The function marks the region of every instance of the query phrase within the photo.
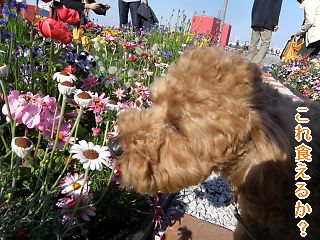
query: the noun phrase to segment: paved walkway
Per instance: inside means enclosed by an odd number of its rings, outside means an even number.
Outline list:
[[[159,240],[232,240],[232,234],[235,229],[237,222],[229,206],[231,201],[230,194],[230,186],[217,175],[213,173],[204,183],[198,186],[183,190],[175,196],[171,204],[166,210],[163,225],[163,230],[158,232],[150,239]],[[263,73],[263,81],[269,84],[281,93],[290,97],[295,101],[301,101],[301,99],[293,94],[288,88],[284,86],[277,80],[273,78],[271,74]]]

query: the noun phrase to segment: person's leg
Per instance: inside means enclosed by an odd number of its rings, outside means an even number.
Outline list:
[[[248,50],[248,59],[250,62],[254,58],[257,53],[257,47],[260,39],[260,35],[258,30],[256,29],[252,29],[252,33],[250,43]]]
[[[252,60],[252,62],[256,63],[262,68],[263,66],[265,57],[270,46],[271,39],[272,33],[272,31],[267,29],[264,29],[260,31],[261,43],[261,45],[256,55]]]
[[[131,2],[129,6],[130,7],[130,11],[132,22],[133,30],[136,31],[140,29],[138,28],[141,28],[140,24],[139,24],[137,11],[141,3],[139,2],[141,1],[136,1],[138,2]]]
[[[129,4],[127,3],[122,0],[118,0],[119,15],[120,23],[120,27],[124,27],[122,26],[128,23]]]

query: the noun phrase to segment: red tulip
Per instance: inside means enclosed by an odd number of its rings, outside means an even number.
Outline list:
[[[98,24],[94,24],[94,28],[99,28],[101,26]]]
[[[64,71],[65,71],[69,73],[74,74],[76,72],[76,68],[73,66],[70,65],[66,67],[65,66]]]
[[[76,10],[67,8],[63,5],[59,8],[58,7],[57,13],[58,19],[69,24],[73,25],[79,23],[80,21],[79,13]]]
[[[48,38],[52,38],[57,40],[64,44],[68,44],[72,41],[73,37],[69,30],[67,26],[64,22],[57,20],[54,19],[50,17],[39,22],[39,29],[43,36]]]

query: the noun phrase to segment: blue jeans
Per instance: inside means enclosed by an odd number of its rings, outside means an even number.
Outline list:
[[[134,31],[140,30],[138,29],[141,28],[141,24],[140,24],[138,19],[137,10],[140,5],[140,1],[134,2],[124,2],[123,0],[119,0],[118,3],[119,9],[120,27],[121,27],[124,25],[128,24],[128,18],[129,8],[132,21],[132,26]]]

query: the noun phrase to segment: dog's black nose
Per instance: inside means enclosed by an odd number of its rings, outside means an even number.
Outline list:
[[[123,154],[123,149],[119,138],[117,137],[113,138],[111,138],[108,143],[108,147],[110,152],[112,156],[117,157],[121,156],[122,152]]]

